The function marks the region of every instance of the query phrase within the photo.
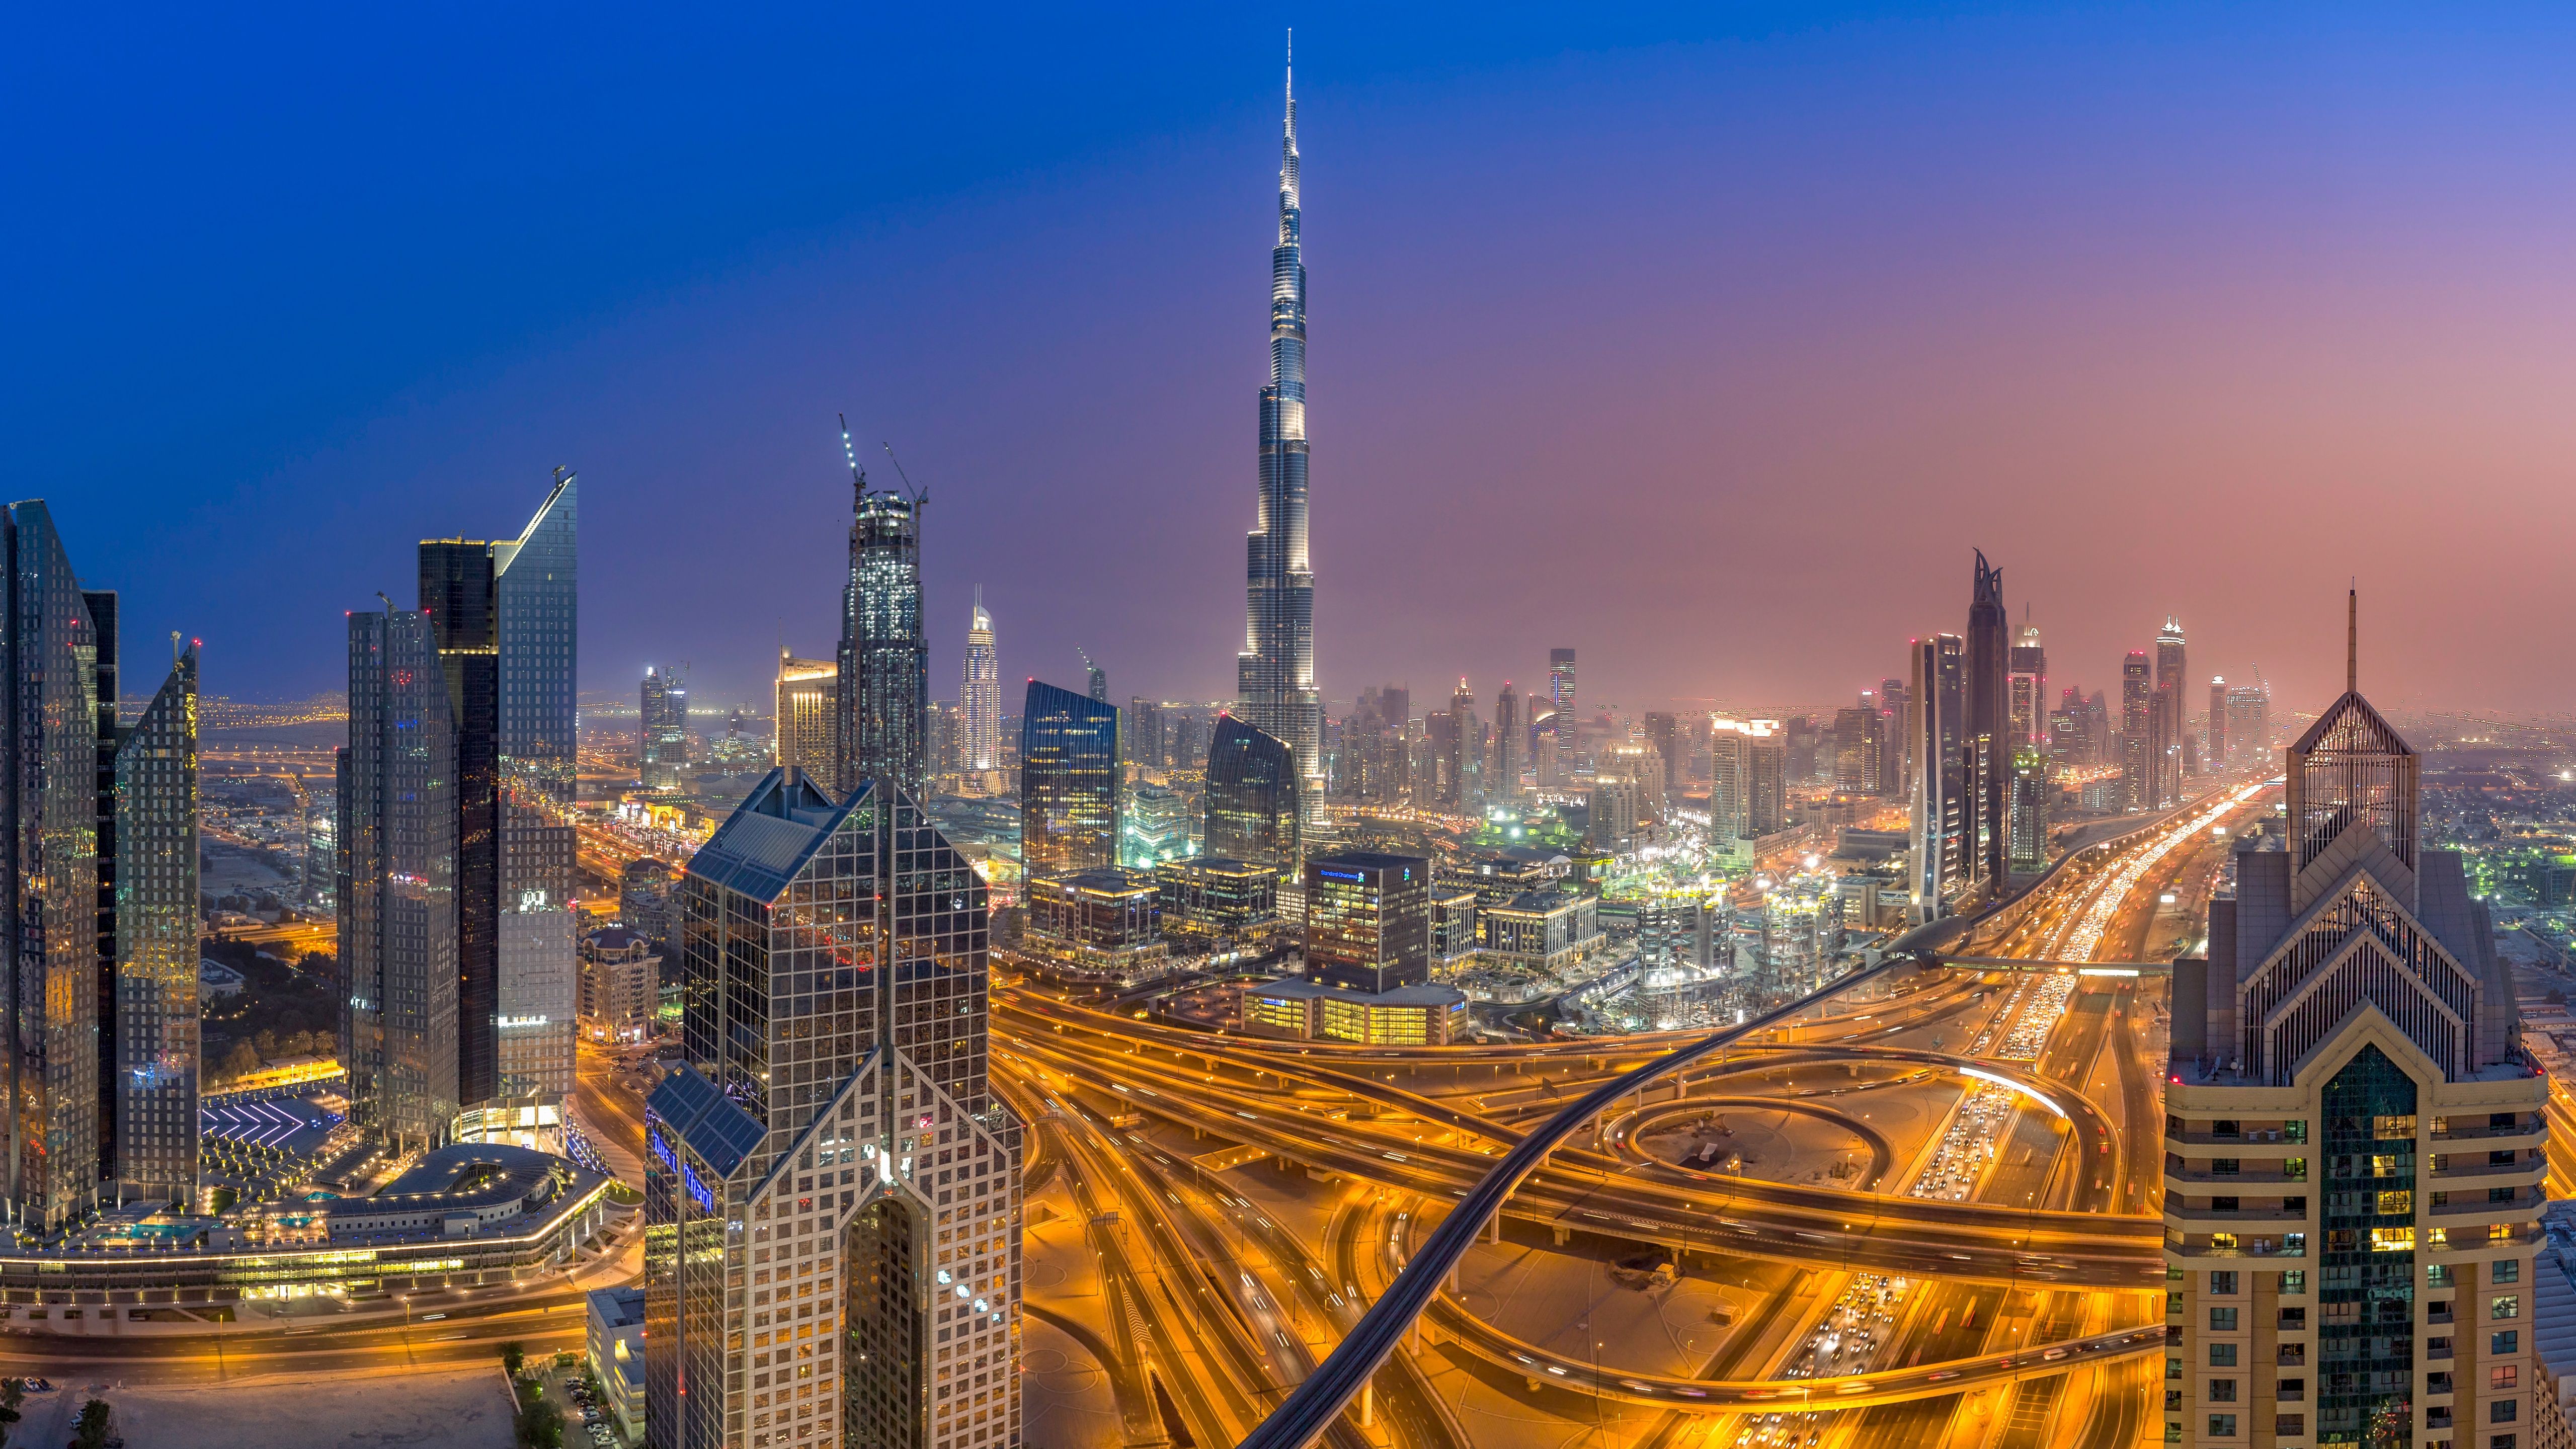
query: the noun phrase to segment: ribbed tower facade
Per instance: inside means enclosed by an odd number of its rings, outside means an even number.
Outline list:
[[[1313,577],[1309,553],[1307,436],[1305,419],[1306,275],[1302,263],[1299,170],[1292,74],[1285,111],[1277,244],[1272,255],[1271,380],[1260,400],[1260,481],[1257,524],[1248,537],[1248,614],[1246,647],[1239,659],[1239,710],[1248,723],[1289,743],[1307,787],[1300,793],[1309,801],[1321,800],[1322,707],[1315,682],[1313,639]]]

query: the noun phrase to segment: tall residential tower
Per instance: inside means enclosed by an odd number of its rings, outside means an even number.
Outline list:
[[[984,607],[977,586],[971,618],[960,693],[960,751],[962,768],[971,774],[1000,770],[1002,741],[998,660],[991,617]]]
[[[1309,802],[1321,800],[1323,711],[1315,680],[1313,637],[1313,575],[1309,553],[1306,405],[1306,276],[1302,261],[1299,169],[1292,73],[1286,105],[1279,197],[1278,240],[1273,252],[1271,307],[1271,382],[1260,393],[1259,513],[1247,541],[1248,609],[1246,645],[1238,664],[1240,712],[1248,723],[1291,744],[1305,786],[1300,795]]]

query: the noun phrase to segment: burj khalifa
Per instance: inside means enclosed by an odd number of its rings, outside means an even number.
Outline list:
[[[1248,607],[1246,648],[1239,657],[1239,711],[1246,721],[1291,746],[1309,807],[1321,798],[1322,708],[1315,681],[1313,638],[1313,577],[1308,544],[1308,446],[1305,420],[1306,276],[1302,263],[1299,170],[1292,66],[1287,94],[1280,179],[1278,236],[1272,259],[1271,379],[1260,395],[1260,466],[1257,523],[1247,538]]]

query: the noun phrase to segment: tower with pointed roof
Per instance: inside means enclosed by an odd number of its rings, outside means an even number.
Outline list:
[[[1309,803],[1321,800],[1323,711],[1315,679],[1313,635],[1313,573],[1308,544],[1308,448],[1306,422],[1306,275],[1302,260],[1302,215],[1292,66],[1285,101],[1277,231],[1271,267],[1270,383],[1261,390],[1259,410],[1259,482],[1256,523],[1247,540],[1247,636],[1238,664],[1238,713],[1254,727],[1290,743],[1304,784],[1300,796]]]
[[[2357,594],[2348,598],[2347,687],[2290,749],[2282,813],[2234,847],[2234,888],[2210,902],[2207,956],[2177,960],[2164,1133],[2167,1282],[2172,1296],[2165,1401],[2167,1443],[2295,1445],[2378,1442],[2403,1425],[2394,1442],[2501,1444],[2553,1403],[2530,1394],[2533,1273],[2548,1138],[2546,1081],[2522,1052],[2512,983],[2457,852],[2425,847],[2413,749],[2357,689]]]

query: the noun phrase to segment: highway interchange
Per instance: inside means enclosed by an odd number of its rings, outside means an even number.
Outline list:
[[[2021,910],[1957,947],[1986,965],[1903,969],[1888,990],[1825,1008],[1706,1059],[1598,1112],[1588,1133],[1553,1150],[1502,1206],[1492,1252],[1608,1261],[1643,1252],[1672,1262],[1682,1282],[1724,1284],[1740,1305],[1711,1350],[1676,1369],[1558,1352],[1450,1280],[1325,1439],[1337,1449],[1452,1449],[1470,1441],[1464,1400],[1506,1398],[1525,1406],[1531,1445],[1590,1434],[1656,1448],[1727,1444],[2128,1445],[2144,1430],[2161,1329],[2157,1070],[2165,984],[2156,974],[2077,976],[2001,963],[2063,960],[2079,940],[2099,963],[2165,960],[2185,946],[2229,837],[2274,797],[2232,795],[2232,806],[2186,817],[2049,880]],[[1455,1204],[1525,1135],[1588,1092],[1690,1040],[1685,1034],[1398,1050],[1217,1035],[996,973],[992,1013],[994,1086],[1028,1124],[1032,1261],[1089,1259],[1054,1288],[1032,1273],[1027,1311],[1104,1370],[1124,1444],[1237,1444],[1327,1358]],[[580,1343],[580,1291],[631,1269],[632,1241],[565,1281],[408,1303],[310,1304],[285,1317],[206,1329],[174,1324],[0,1324],[0,1371],[182,1381],[474,1363],[514,1340],[537,1352]],[[1659,1156],[1642,1145],[1729,1115],[1792,1118],[1852,1143],[1851,1181],[1782,1180]],[[617,1157],[640,1159],[643,1071],[584,1050],[581,1111]],[[1969,1109],[1981,1092],[1998,1105],[1992,1145],[1963,1166],[1922,1130],[1899,1140],[1864,1117],[1876,1101],[1917,1100],[1934,1118]],[[1315,1212],[1291,1215],[1271,1182],[1310,1183]]]

